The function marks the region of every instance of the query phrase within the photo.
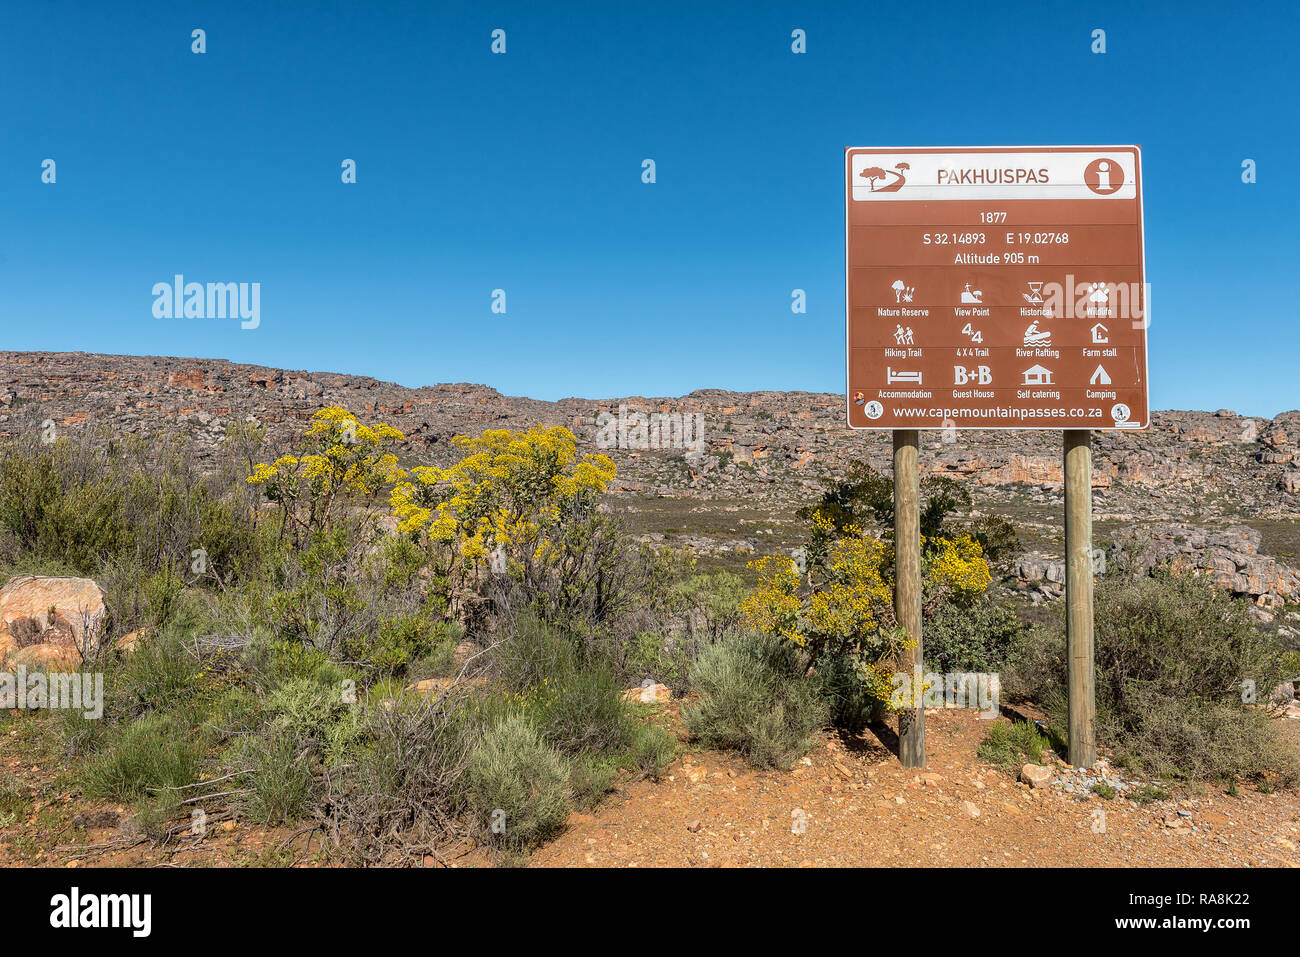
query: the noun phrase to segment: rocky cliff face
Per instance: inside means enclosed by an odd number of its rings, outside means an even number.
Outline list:
[[[51,418],[62,429],[106,427],[118,434],[184,430],[210,452],[229,422],[254,420],[267,426],[274,440],[287,441],[318,408],[337,403],[365,419],[380,418],[405,431],[412,455],[439,458],[453,436],[492,427],[567,426],[590,448],[596,449],[601,414],[625,412],[623,428],[607,428],[605,437],[621,445],[651,445],[657,430],[639,436],[635,416],[699,416],[700,455],[683,448],[616,447],[605,450],[618,462],[625,487],[673,495],[706,495],[728,492],[780,499],[811,486],[856,457],[887,467],[890,443],[885,433],[851,432],[844,427],[842,396],[816,393],[696,391],[680,398],[564,399],[555,403],[503,395],[485,386],[459,383],[410,388],[366,377],[268,368],[213,360],[58,353],[0,352],[0,434],[12,434]],[[1222,411],[1158,411],[1147,434],[1098,433],[1094,440],[1094,485],[1110,503],[1148,516],[1185,514],[1187,510],[1281,518],[1300,516],[1300,410],[1269,420]],[[983,487],[1057,487],[1062,481],[1059,433],[961,430],[946,444],[938,433],[924,433],[923,469],[964,479]],[[663,425],[658,431],[673,440],[679,434]]]
[[[619,464],[617,493],[639,500],[662,498],[684,500],[676,523],[686,531],[702,510],[764,509],[776,526],[789,518],[789,505],[808,501],[825,477],[837,474],[855,457],[887,470],[891,458],[888,434],[848,431],[840,395],[775,391],[740,393],[703,389],[679,398],[563,399],[555,403],[502,395],[489,387],[462,383],[410,388],[366,377],[276,369],[215,360],[57,353],[0,352],[0,436],[38,429],[49,419],[61,430],[104,428],[118,435],[188,432],[202,455],[214,456],[224,430],[231,422],[256,421],[266,426],[274,443],[287,443],[319,407],[342,405],[364,420],[383,419],[406,433],[410,460],[444,463],[452,457],[451,437],[491,429],[564,424],[593,452],[600,446]],[[1148,433],[1096,433],[1094,440],[1095,519],[1100,530],[1178,523],[1216,531],[1251,522],[1291,523],[1300,517],[1300,410],[1268,420],[1221,411],[1156,411]],[[962,479],[972,488],[980,509],[1007,513],[1052,540],[1059,522],[1061,439],[1059,433],[961,430],[946,443],[938,432],[923,432],[922,471]],[[1291,580],[1248,564],[1230,575],[1260,580]],[[1208,566],[1228,576],[1231,560],[1221,555]],[[737,525],[761,520],[737,518],[725,533],[746,535]]]

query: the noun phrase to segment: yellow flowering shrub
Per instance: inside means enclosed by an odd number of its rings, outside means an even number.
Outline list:
[[[952,539],[941,538],[932,540],[929,544],[926,573],[927,583],[934,588],[955,593],[962,599],[971,599],[983,593],[993,581],[989,563],[985,560],[981,544],[968,534]]]
[[[469,454],[449,468],[416,467],[394,485],[389,501],[400,530],[425,546],[441,573],[453,573],[457,566],[485,563],[497,548],[528,561],[547,561],[555,547],[550,534],[573,509],[588,504],[609,485],[616,471],[613,461],[603,454],[578,455],[576,437],[567,429],[559,426],[525,431],[487,430],[478,437],[456,436],[454,443]]]
[[[802,647],[806,646],[806,635],[800,631],[800,617],[804,603],[799,593],[801,578],[793,559],[782,556],[765,556],[747,565],[760,574],[760,585],[745,597],[741,604],[741,620],[748,626],[762,633],[779,635]]]
[[[893,607],[893,544],[887,540],[855,533],[846,537],[829,537],[830,527],[823,523],[814,529],[826,542],[819,555],[802,574],[793,558],[766,555],[748,565],[759,574],[759,585],[744,598],[741,609],[743,623],[757,631],[782,637],[805,651],[810,669],[823,654],[847,658],[864,691],[887,707],[891,699],[892,679],[899,653],[916,645],[898,626]],[[951,540],[939,538],[926,541],[923,588],[931,601],[979,596],[993,580],[979,543],[966,534]]]
[[[301,538],[328,528],[336,515],[335,511],[345,499],[356,502],[372,499],[384,488],[404,476],[391,446],[406,439],[402,432],[386,424],[363,425],[350,413],[339,407],[334,406],[318,410],[301,440],[296,454],[283,456],[271,463],[258,463],[246,480],[249,484],[261,486],[268,500],[281,505],[286,524]]]

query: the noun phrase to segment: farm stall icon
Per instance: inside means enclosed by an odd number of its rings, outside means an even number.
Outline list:
[[[1095,344],[1104,344],[1108,343],[1108,329],[1103,323],[1098,323],[1091,327],[1092,342]]]
[[[887,384],[904,383],[913,383],[919,386],[922,384],[922,371],[895,371],[891,367],[887,367]]]
[[[1125,184],[1125,174],[1123,168],[1115,160],[1108,158],[1098,158],[1089,163],[1083,174],[1085,184],[1093,192],[1103,196],[1115,193]]]
[[[1111,384],[1111,378],[1103,366],[1099,364],[1090,378],[1089,383],[1092,385],[1107,385]]]
[[[1041,346],[1045,347],[1051,345],[1051,332],[1045,330],[1039,331],[1037,320],[1034,320],[1024,332],[1023,341],[1024,346]]]
[[[909,303],[913,301],[914,287],[909,287],[901,280],[896,280],[892,283],[891,288],[896,294],[896,303],[907,302]]]
[[[960,297],[960,302],[964,304],[982,304],[982,290],[977,290],[971,291],[971,283],[966,283],[965,288]]]
[[[859,173],[859,177],[869,180],[870,192],[896,192],[907,182],[903,171],[910,170],[910,164],[903,162],[896,165],[893,169],[887,170],[881,167],[869,167],[864,169]],[[884,185],[877,187],[876,182],[888,176],[896,177]]]
[[[1053,384],[1052,377],[1053,373],[1048,369],[1039,364],[1035,364],[1022,373],[1024,380],[1024,385],[1049,385]]]

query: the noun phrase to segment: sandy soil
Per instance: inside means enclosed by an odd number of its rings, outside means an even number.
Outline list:
[[[574,815],[564,836],[531,856],[531,866],[1051,866],[1292,866],[1300,838],[1300,795],[1262,794],[1243,788],[1236,798],[1214,788],[1144,805],[1094,795],[1082,801],[1055,790],[1033,790],[977,758],[976,749],[987,728],[974,711],[935,711],[927,716],[927,768],[919,773],[899,765],[889,731],[847,739],[832,734],[791,772],[755,771],[733,756],[708,752],[685,755],[658,781],[638,782],[591,815]]]

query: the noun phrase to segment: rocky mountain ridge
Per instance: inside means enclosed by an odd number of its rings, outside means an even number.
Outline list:
[[[619,464],[624,488],[665,494],[706,495],[728,490],[773,499],[835,473],[854,457],[887,467],[890,441],[884,433],[849,431],[844,425],[842,396],[804,392],[699,390],[678,398],[563,399],[553,402],[504,395],[486,386],[461,383],[411,388],[363,376],[269,368],[220,360],[62,353],[0,352],[0,435],[31,427],[37,414],[65,429],[107,426],[117,434],[186,429],[202,448],[214,450],[227,423],[253,420],[266,426],[275,441],[287,441],[317,409],[337,403],[365,419],[383,419],[405,432],[412,453],[440,459],[454,436],[493,427],[568,426],[585,446],[596,450],[601,413],[616,417],[622,407],[631,426],[606,431],[619,444],[639,444],[633,415],[701,416],[699,455],[686,448],[604,448]],[[1223,411],[1156,411],[1149,432],[1094,434],[1094,488],[1120,501],[1170,491],[1214,512],[1213,498],[1229,493],[1237,498],[1231,513],[1253,512],[1262,517],[1300,517],[1300,411],[1286,412],[1270,420]],[[1057,432],[960,430],[946,443],[936,431],[923,433],[922,470],[964,478],[983,488],[1060,486],[1061,442]]]
[[[208,359],[63,353],[0,352],[0,437],[53,425],[56,430],[106,429],[113,435],[157,436],[184,430],[201,456],[216,456],[224,430],[233,422],[264,424],[274,445],[287,445],[317,409],[340,404],[366,421],[384,420],[405,432],[409,461],[445,464],[455,455],[451,437],[487,429],[563,425],[572,430],[585,450],[607,452],[619,467],[614,493],[634,512],[664,498],[682,501],[673,519],[691,547],[709,548],[709,533],[693,534],[693,524],[724,512],[750,515],[726,518],[727,551],[783,544],[778,525],[856,457],[888,471],[891,440],[882,432],[852,432],[844,426],[843,396],[808,392],[698,390],[682,397],[567,398],[554,402],[504,395],[486,386],[460,383],[410,388],[364,376],[280,369]],[[1136,526],[1154,530],[1151,549],[1121,535],[1127,555],[1182,552],[1191,564],[1248,585],[1253,598],[1267,593],[1269,603],[1300,600],[1300,579],[1286,566],[1262,566],[1259,537],[1243,526],[1273,522],[1289,528],[1300,516],[1300,410],[1265,419],[1218,411],[1156,411],[1148,433],[1094,433],[1094,519],[1099,529],[1117,534]],[[961,430],[954,435],[922,432],[921,472],[959,478],[972,490],[978,508],[1010,515],[1051,543],[1059,525],[1062,473],[1062,440],[1057,432]],[[1022,562],[1022,575],[1052,590],[1050,553]],[[1193,547],[1200,539],[1183,527],[1219,536]],[[1224,542],[1242,544],[1234,553]]]

